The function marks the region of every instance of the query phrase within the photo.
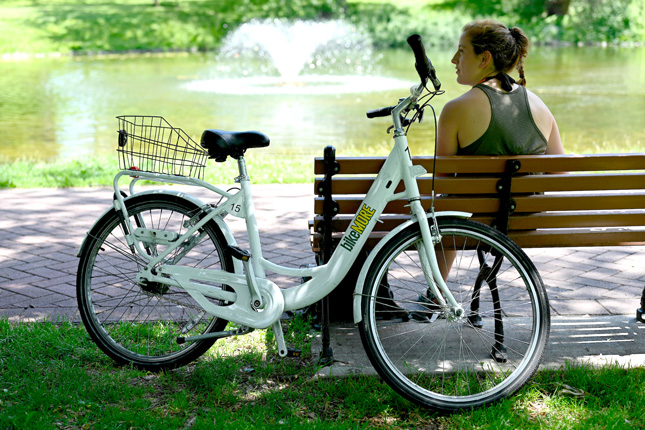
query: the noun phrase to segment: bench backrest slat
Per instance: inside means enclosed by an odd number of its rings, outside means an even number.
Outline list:
[[[461,157],[457,156],[437,157],[436,168],[437,173],[497,173],[504,172],[507,159],[517,159],[523,164],[518,173],[535,172],[600,171],[623,170],[643,170],[643,160],[645,154],[589,154],[579,155],[503,156],[496,157],[480,156]],[[385,161],[385,157],[337,157],[336,161],[340,164],[340,174],[347,174],[356,175],[377,173]],[[413,157],[414,164],[422,165],[428,172],[432,171],[433,157]],[[314,173],[318,175],[324,174],[324,163],[322,157],[317,157],[314,162]]]
[[[645,172],[643,173],[582,174],[550,175],[531,175],[514,177],[512,183],[512,193],[524,193],[558,191],[580,191],[625,190],[640,190],[645,189]],[[435,181],[435,193],[440,194],[496,194],[499,178],[493,177],[438,177]],[[373,182],[374,177],[342,177],[334,178],[333,192],[337,195],[350,194],[366,194]],[[432,177],[421,177],[418,181],[421,194],[432,194]],[[395,192],[402,192],[404,187],[400,183]],[[318,178],[315,182],[316,190],[323,178]]]

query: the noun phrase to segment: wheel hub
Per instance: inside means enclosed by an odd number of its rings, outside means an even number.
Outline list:
[[[143,280],[139,281],[139,285],[143,291],[153,294],[157,295],[161,295],[165,294],[169,290],[169,286],[167,285],[156,282],[150,282]]]

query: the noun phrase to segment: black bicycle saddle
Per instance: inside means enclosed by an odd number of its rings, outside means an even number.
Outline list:
[[[256,131],[234,132],[212,129],[204,131],[201,137],[201,146],[207,149],[209,154],[209,158],[215,159],[218,162],[225,162],[228,156],[237,159],[244,154],[247,149],[265,147],[269,146],[270,142],[269,138],[264,134]]]

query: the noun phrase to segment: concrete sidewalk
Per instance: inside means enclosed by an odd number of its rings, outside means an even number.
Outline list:
[[[79,322],[75,296],[76,255],[85,234],[96,220],[111,204],[112,189],[104,188],[78,189],[0,189],[0,317],[6,317],[13,321],[35,321],[62,316]],[[622,357],[631,357],[631,364],[645,365],[645,324],[635,322],[635,315],[645,283],[645,247],[531,249],[527,251],[539,270],[547,287],[553,318],[553,332],[549,354],[558,357],[591,357],[610,354]],[[274,262],[294,267],[315,262],[310,248],[307,221],[313,214],[313,184],[298,185],[257,185],[253,188],[265,257]],[[339,326],[334,327],[335,358],[343,362],[352,362],[359,368],[368,364],[363,357],[351,351],[362,350],[355,328]],[[242,247],[246,243],[241,220],[231,218],[230,226]],[[300,280],[268,275],[272,280],[282,287],[295,286]],[[191,193],[206,202],[216,202],[218,197],[200,190],[190,189]],[[336,367],[342,372],[343,363],[339,363]]]

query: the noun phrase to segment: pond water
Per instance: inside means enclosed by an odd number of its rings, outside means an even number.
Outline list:
[[[311,75],[297,78],[286,85],[265,83],[266,89],[223,91],[220,79],[239,77],[241,72],[213,54],[189,54],[166,56],[112,56],[85,58],[40,59],[0,62],[0,160],[9,161],[22,158],[50,161],[59,158],[114,153],[118,126],[115,115],[163,115],[173,126],[182,128],[197,141],[205,128],[263,131],[271,138],[271,147],[264,150],[267,155],[294,153],[321,154],[325,145],[335,145],[340,156],[346,148],[357,148],[371,155],[385,155],[391,137],[386,134],[387,119],[368,120],[364,113],[369,109],[395,104],[399,97],[407,95],[409,86],[417,81],[410,51],[388,51],[374,53],[368,73],[341,87],[327,79],[320,83]],[[567,152],[577,153],[645,151],[645,48],[534,48],[525,67],[529,87],[547,103],[557,119]],[[446,91],[434,104],[438,114],[445,102],[463,93],[467,88],[456,84],[454,67],[450,62],[452,51],[429,51]],[[413,128],[409,136],[413,151],[417,155],[432,154],[434,131],[429,110],[424,123]],[[230,89],[233,84],[224,83],[223,87]]]

